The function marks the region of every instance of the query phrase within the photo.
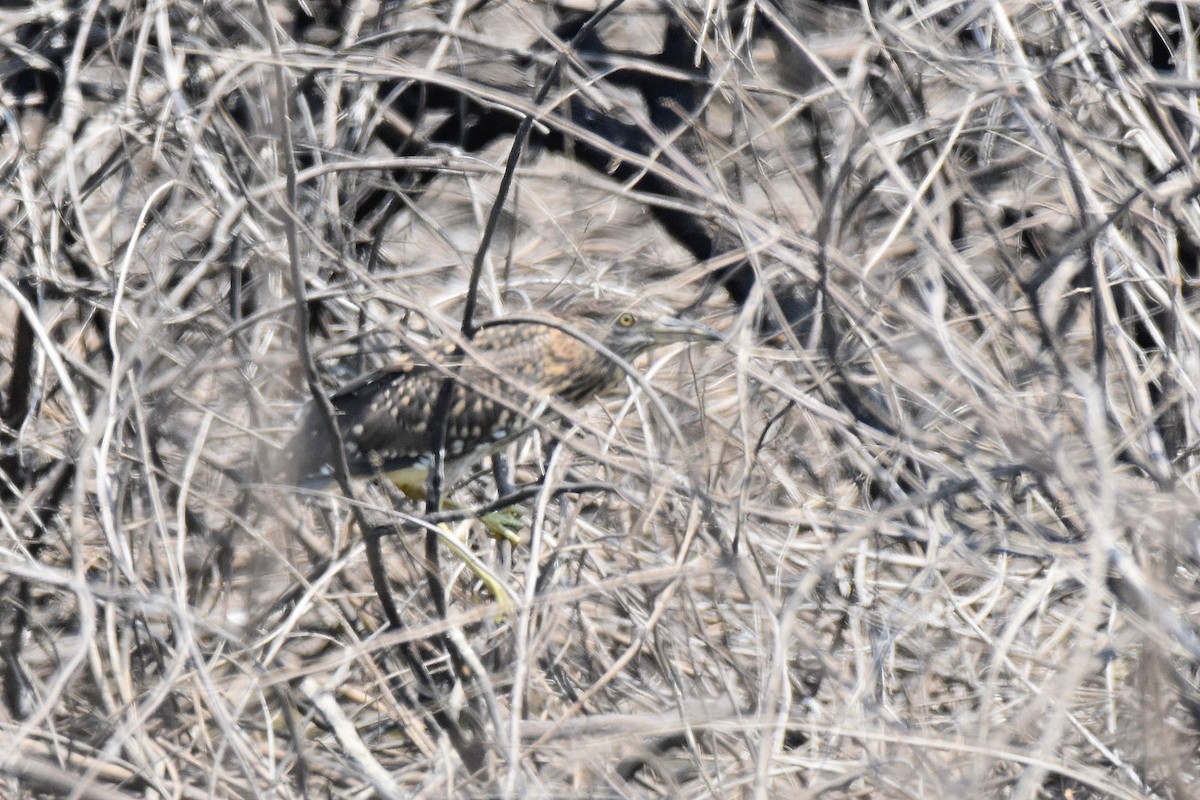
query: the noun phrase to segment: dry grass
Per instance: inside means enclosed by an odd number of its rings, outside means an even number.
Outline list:
[[[707,61],[700,108],[683,131],[658,131],[636,90],[576,58],[540,105],[532,101],[558,51],[539,42],[574,2],[423,3],[312,8],[325,22],[302,27],[295,4],[274,5],[278,59],[258,6],[176,3],[76,8],[52,2],[0,13],[1,71],[0,472],[2,678],[0,792],[12,797],[461,797],[1190,798],[1200,792],[1197,464],[1200,213],[1196,195],[1197,16],[1171,4],[882,3],[872,8],[751,4],[766,25],[750,38],[743,3],[625,2],[598,29],[609,49],[657,54],[668,16]],[[441,554],[447,613],[431,603],[419,507],[359,483],[354,500],[370,524],[396,526],[381,548],[402,627],[387,627],[350,502],[335,489],[314,501],[256,479],[257,467],[284,438],[306,390],[294,314],[297,268],[313,319],[306,335],[329,387],[459,324],[467,282],[514,138],[505,135],[480,148],[424,144],[454,112],[434,110],[411,130],[392,102],[408,80],[480,100],[505,118],[540,111],[480,277],[483,316],[542,307],[570,293],[653,296],[724,331],[725,344],[664,350],[639,365],[646,379],[583,411],[559,432],[510,453],[517,479],[545,487],[525,504],[525,542],[511,551],[466,519],[455,528],[512,589],[515,607],[499,608],[460,563]],[[549,112],[575,93],[658,143],[641,161],[602,139],[591,141],[673,187],[669,198],[582,166],[572,149],[540,146]],[[717,247],[699,263],[647,209],[658,206],[701,222]],[[777,297],[816,303],[820,316],[779,334]],[[734,298],[713,283],[743,258],[754,288]],[[554,494],[566,480],[603,481],[608,491]],[[376,189],[400,203],[355,216]],[[495,497],[490,478],[459,491],[460,499]],[[277,65],[293,101],[281,119]],[[655,71],[626,53],[624,76]]]

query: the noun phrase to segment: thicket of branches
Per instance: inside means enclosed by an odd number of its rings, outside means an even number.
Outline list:
[[[1193,9],[1172,3],[813,3],[776,0],[210,4],[175,0],[154,5],[44,2],[0,11],[0,773],[5,796],[142,797],[1195,797],[1200,769],[1200,633],[1197,629],[1200,213],[1196,161],[1200,52]],[[639,380],[507,452],[525,522],[519,547],[490,539],[472,512],[497,498],[485,469],[454,494],[467,511],[441,518],[512,595],[501,604],[442,542],[430,562],[433,514],[374,481],[312,494],[273,483],[264,469],[306,400],[461,327],[470,287],[480,294],[475,319],[546,309],[566,296],[648,297],[721,330],[724,343],[663,349],[639,363]]]

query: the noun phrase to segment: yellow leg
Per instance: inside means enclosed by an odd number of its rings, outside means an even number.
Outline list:
[[[502,606],[512,607],[511,593],[502,580],[475,556],[444,522],[437,525],[440,541],[479,578]],[[520,542],[518,533],[524,523],[518,509],[503,509],[482,516],[481,520],[494,538],[503,538],[515,544]],[[426,499],[426,487],[427,471],[421,468],[410,468],[391,472],[386,475],[400,492],[412,500],[421,501]],[[460,506],[451,499],[443,498],[441,508],[459,510]]]
[[[503,610],[507,611],[513,607],[512,593],[504,582],[479,559],[451,530],[444,522],[437,526],[440,541],[456,556],[460,559],[473,574],[484,584]]]
[[[504,539],[515,545],[520,545],[519,533],[524,525],[523,517],[519,509],[512,507],[492,512],[481,516],[481,520],[493,538]],[[387,473],[387,477],[399,491],[412,500],[421,501],[426,499],[426,482],[429,472],[423,468],[415,467],[397,470]],[[450,510],[461,510],[462,506],[450,498],[444,496],[439,507]]]
[[[515,546],[521,544],[520,533],[525,523],[520,509],[514,506],[490,512],[481,516],[480,520],[493,538],[506,540]],[[455,508],[453,504],[447,503],[446,508]]]

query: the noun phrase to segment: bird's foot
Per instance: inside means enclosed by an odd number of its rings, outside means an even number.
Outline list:
[[[519,545],[521,541],[519,533],[526,526],[523,514],[517,506],[511,506],[481,515],[480,519],[492,537],[498,540],[503,539],[514,545]]]
[[[483,584],[499,605],[503,615],[513,608],[512,593],[504,581],[476,556],[462,539],[458,537],[448,525],[442,523],[437,526],[438,534],[441,541]]]

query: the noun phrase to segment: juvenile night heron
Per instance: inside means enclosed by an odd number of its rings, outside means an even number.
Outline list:
[[[439,427],[435,422],[439,395],[448,377],[453,381],[445,418],[444,486],[451,490],[474,465],[556,416],[555,406],[581,405],[621,382],[625,372],[609,353],[628,361],[653,348],[676,342],[720,339],[711,329],[655,310],[644,301],[628,306],[583,299],[553,315],[484,321],[472,340],[459,347],[450,339],[432,342],[423,357],[406,356],[341,388],[331,397],[351,477],[386,476],[410,496],[421,497],[434,457]],[[318,410],[310,402],[283,454],[280,475],[293,486],[318,487],[334,479],[336,441],[331,439]]]

